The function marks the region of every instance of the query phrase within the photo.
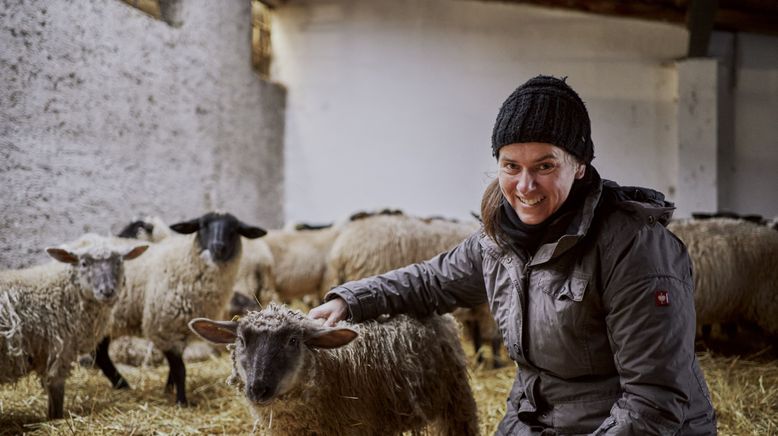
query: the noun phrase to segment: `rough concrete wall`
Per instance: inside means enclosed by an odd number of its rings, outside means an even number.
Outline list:
[[[138,213],[157,214],[169,222],[196,217],[210,209],[224,209],[253,224],[269,228],[282,225],[283,141],[285,90],[277,85],[263,82],[250,67],[250,5],[248,1],[185,0],[180,11],[181,27],[172,27],[119,1],[93,0],[40,2],[4,0],[0,9],[0,161],[0,268],[24,266],[44,260],[43,247],[75,238],[86,231],[114,232]]]

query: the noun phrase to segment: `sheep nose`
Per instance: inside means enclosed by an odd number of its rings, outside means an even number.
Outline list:
[[[226,246],[224,243],[220,242],[214,242],[211,246],[211,250],[214,257],[214,258],[221,259],[226,253]]]
[[[249,391],[249,396],[252,401],[259,402],[263,402],[268,400],[272,393],[269,385],[265,383],[261,382],[255,382],[251,387]]]
[[[97,288],[97,294],[105,299],[111,299],[115,297],[116,293],[116,288],[113,286],[101,286]]]

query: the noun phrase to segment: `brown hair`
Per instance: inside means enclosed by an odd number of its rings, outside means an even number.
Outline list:
[[[500,226],[501,216],[501,204],[503,196],[499,185],[499,181],[496,177],[486,188],[481,201],[481,216],[485,233],[497,244],[501,245],[500,240],[505,238],[500,238],[501,234]]]

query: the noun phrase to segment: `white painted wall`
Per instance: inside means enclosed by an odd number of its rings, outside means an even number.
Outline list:
[[[681,27],[645,21],[611,18],[496,2],[433,0],[292,0],[277,10],[273,20],[274,78],[288,87],[285,139],[285,212],[287,220],[322,221],[337,219],[355,210],[391,206],[419,215],[439,214],[461,218],[479,209],[481,193],[494,173],[495,162],[490,154],[491,129],[500,104],[516,87],[539,73],[567,76],[588,106],[592,120],[596,166],[602,175],[623,184],[651,186],[674,197],[677,168],[676,94],[677,78],[673,61],[686,53],[687,32]]]
[[[728,202],[730,209],[742,213],[754,213],[770,217],[778,216],[778,37],[744,34],[738,34],[736,41],[736,71],[734,95],[735,141],[732,182]]]

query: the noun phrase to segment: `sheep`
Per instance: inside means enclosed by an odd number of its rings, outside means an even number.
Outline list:
[[[250,310],[256,310],[260,307],[255,301],[254,295],[263,295],[272,293],[274,289],[274,281],[272,273],[272,254],[262,239],[243,241],[242,253],[233,294],[223,317],[229,319],[236,315],[241,315]],[[112,362],[118,362],[133,366],[159,366],[166,360],[161,352],[145,339],[129,336],[123,336],[110,341],[108,354]],[[136,217],[119,232],[118,237],[131,238],[158,242],[175,233],[159,216],[148,216],[141,219]],[[182,356],[185,363],[201,361],[219,354],[218,348],[197,341],[187,345]],[[91,367],[90,359],[84,358],[81,363]]]
[[[226,382],[243,392],[262,432],[284,435],[316,434],[321,435],[395,435],[407,431],[418,434],[435,427],[443,435],[477,435],[477,410],[468,381],[466,360],[459,341],[456,322],[450,315],[434,316],[419,320],[404,315],[352,325],[342,322],[336,328],[328,328],[298,312],[276,304],[271,304],[260,312],[253,312],[238,321],[217,321],[201,318],[190,321],[190,328],[206,340],[230,346],[234,370]]]
[[[265,282],[273,281],[273,286],[267,285],[262,289],[273,289],[276,295],[282,302],[289,303],[293,300],[312,295],[318,297],[326,267],[326,259],[332,245],[340,231],[340,226],[333,226],[316,230],[271,230],[262,240],[270,250],[272,258],[272,279]],[[261,304],[268,303],[271,299],[266,292],[258,295]],[[256,244],[249,250],[258,251],[263,249]]]
[[[263,229],[247,225],[228,213],[208,213],[198,218],[169,226],[172,231],[193,236],[170,236],[150,246],[148,255],[126,268],[127,288],[112,311],[110,334],[97,346],[96,363],[115,388],[129,388],[129,384],[116,369],[108,353],[111,338],[127,335],[144,336],[163,352],[170,369],[165,391],[176,390],[176,404],[186,405],[185,378],[185,366],[181,356],[191,335],[187,325],[190,319],[198,316],[215,317],[221,314],[232,293],[242,249],[241,236],[251,239],[259,238],[266,233]]]
[[[753,323],[771,335],[778,334],[778,232],[762,225],[736,219],[717,218],[702,220],[682,220],[669,222],[668,229],[685,244],[692,260],[695,291],[695,302],[697,326],[742,321]]]
[[[109,354],[111,361],[137,367],[160,366],[165,362],[165,356],[149,341],[140,337],[124,336],[110,341]],[[184,363],[198,362],[220,355],[221,348],[198,340],[192,342],[187,345],[182,356]],[[249,311],[260,310],[259,306],[254,299],[236,292],[230,301],[229,308],[224,319],[231,319],[236,316],[245,316]],[[84,366],[92,366],[93,358],[84,362]]]
[[[478,229],[479,224],[475,222],[456,222],[438,219],[422,219],[400,214],[379,214],[354,220],[342,226],[341,230],[328,255],[325,275],[320,292],[322,296],[333,287],[346,282],[379,274],[414,263],[428,259],[444,251],[452,248]],[[483,339],[491,344],[493,353],[493,365],[497,367],[501,366],[499,359],[501,353],[503,340],[486,305],[476,308],[458,309],[453,313],[467,328],[477,354]],[[478,354],[478,361],[482,362],[482,355]]]
[[[236,296],[241,295],[251,299],[265,302],[271,300],[276,294],[275,262],[273,254],[266,240],[276,231],[272,230],[262,239],[249,240],[244,244],[242,257],[238,269],[234,290]]]
[[[144,219],[136,218],[123,228],[117,235],[119,238],[129,238],[149,241],[150,242],[158,242],[174,233],[161,218],[157,216],[146,216]]]
[[[75,242],[46,249],[47,253],[57,261],[21,270],[8,270],[0,272],[0,370],[0,383],[13,382],[32,372],[36,373],[48,394],[48,419],[63,418],[65,381],[69,374],[71,365],[81,353],[91,351],[106,332],[111,310],[123,287],[124,261],[138,258],[149,246],[144,244],[118,245],[111,239],[88,233]]]
[[[305,226],[291,225],[284,229],[272,230],[263,238],[245,241],[235,284],[235,292],[246,296],[255,297],[263,304],[272,301],[282,301],[288,303],[295,299],[318,294],[325,267],[326,256],[339,230],[336,225],[316,226]],[[169,227],[159,218],[154,217],[131,222],[122,230],[122,234],[154,241],[158,241],[170,235]]]

